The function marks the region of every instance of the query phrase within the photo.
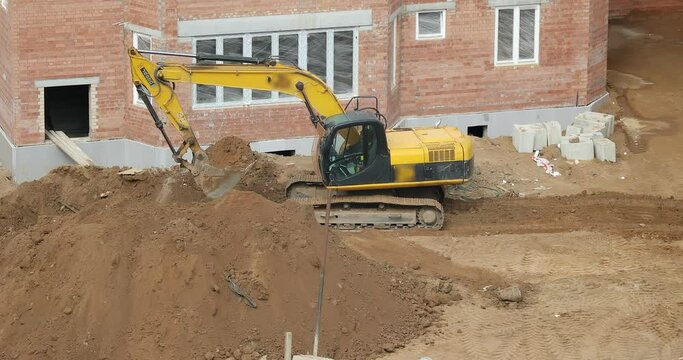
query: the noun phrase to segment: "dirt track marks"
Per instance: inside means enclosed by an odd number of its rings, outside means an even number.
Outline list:
[[[459,229],[437,236],[404,236],[401,240],[422,246],[450,259],[454,263],[497,273],[505,277],[508,282],[525,283],[532,289],[526,293],[525,303],[517,308],[502,305],[484,294],[483,288],[466,295],[464,300],[446,310],[446,333],[435,338],[433,346],[417,343],[386,359],[418,358],[425,355],[434,358],[452,358],[453,354],[465,359],[580,359],[609,358],[676,359],[683,355],[683,256],[679,248],[659,239],[642,239],[640,235],[629,238],[586,231],[577,232],[479,236],[474,237],[453,235]]]

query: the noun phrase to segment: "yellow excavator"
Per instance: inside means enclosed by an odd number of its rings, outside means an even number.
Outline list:
[[[377,97],[354,97],[343,107],[326,83],[313,74],[297,67],[281,63],[274,59],[210,54],[188,54],[130,48],[128,52],[133,82],[141,99],[144,103],[171,150],[175,161],[196,175],[222,176],[224,172],[209,165],[207,156],[197,140],[174,91],[176,82],[280,92],[294,96],[303,101],[318,135],[312,158],[316,175],[292,180],[287,189],[287,197],[313,206],[315,215],[319,223],[325,223],[326,189],[333,190],[329,223],[337,228],[350,229],[363,227],[388,228],[418,227],[440,229],[444,220],[442,204],[445,186],[462,184],[470,179],[473,173],[473,151],[471,139],[456,128],[447,126],[409,129],[386,129],[386,118],[379,112]],[[168,120],[181,134],[183,142],[177,149],[168,136],[150,98],[156,103]],[[165,62],[155,63],[141,54],[196,58],[198,64],[185,64]],[[237,182],[233,180],[225,182],[224,191]],[[361,107],[361,102],[373,101],[372,105]],[[183,157],[189,152],[193,155],[190,162]],[[353,104],[353,110],[347,110]]]

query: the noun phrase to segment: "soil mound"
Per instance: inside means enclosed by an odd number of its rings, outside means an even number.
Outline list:
[[[246,141],[238,137],[233,136],[229,136],[220,140],[206,150],[211,165],[221,168],[229,166],[247,165],[256,160],[256,156]]]
[[[12,191],[16,186],[12,181],[11,173],[4,168],[0,166],[0,198],[4,196],[6,194]]]
[[[217,358],[257,359],[262,355],[281,357],[284,331],[293,331],[296,353],[310,352],[324,229],[315,222],[309,209],[290,202],[276,204],[252,192],[233,191],[213,203],[205,200],[186,172],[141,173],[130,179],[121,178],[117,169],[88,169],[68,167],[58,169],[39,181],[21,185],[18,190],[1,200],[0,230],[0,358],[33,359],[177,359]],[[432,285],[367,259],[346,248],[333,235],[329,250],[321,346],[322,354],[337,359],[368,359],[379,353],[395,349],[420,334],[439,316],[433,307],[449,299],[433,301]],[[228,287],[228,276],[257,304],[253,309]]]
[[[266,157],[261,157],[248,168],[242,176],[239,183],[236,188],[240,190],[251,191],[256,193],[272,201],[281,203],[287,199],[285,194],[287,182],[280,178],[282,167]]]
[[[186,202],[204,200],[204,195],[187,171],[150,169],[129,177],[120,176],[121,168],[110,168],[63,166],[51,171],[47,176],[35,181],[23,183],[0,200],[0,235],[35,224],[40,215],[56,216],[54,215],[78,212],[92,205],[100,205],[109,206],[112,202],[129,201],[172,203],[180,201]],[[107,203],[101,203],[105,198]]]

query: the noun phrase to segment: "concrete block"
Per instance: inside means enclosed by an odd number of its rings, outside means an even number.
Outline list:
[[[566,130],[565,133],[566,136],[573,136],[581,134],[581,127],[573,125],[569,125]]]
[[[605,138],[604,137],[603,133],[599,132],[594,132],[596,133],[583,133],[578,135],[581,140],[581,141],[585,141],[587,142],[595,140],[593,139],[603,138]]]
[[[593,133],[598,131],[602,132],[605,137],[609,136],[608,135],[608,130],[605,124],[601,122],[587,119],[575,119],[572,125],[580,127],[582,133]]]
[[[544,123],[543,124],[547,133],[547,145],[552,145],[559,144],[561,139],[562,133],[562,128],[559,122],[555,121],[549,121]]]
[[[602,138],[597,138],[593,140],[594,146],[595,157],[600,161],[605,161],[616,162],[616,146],[614,142],[608,139]]]
[[[602,113],[594,112],[587,111],[580,114],[574,120],[586,120],[595,121],[604,124],[606,128],[606,137],[610,137],[614,134],[615,120],[614,115]]]
[[[540,124],[533,124],[529,125],[534,132],[534,139],[533,150],[539,150],[543,149],[548,146],[548,133],[545,126],[539,123]]]
[[[533,130],[526,125],[515,125],[512,138],[514,147],[518,152],[525,153],[532,153],[534,149],[535,133]]]
[[[562,140],[560,147],[562,156],[567,159],[572,160],[590,160],[594,159],[594,145],[592,140],[587,140],[582,138],[578,136],[569,136],[571,137],[564,136]]]

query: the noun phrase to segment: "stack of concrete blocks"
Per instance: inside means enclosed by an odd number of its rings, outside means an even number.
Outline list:
[[[513,138],[513,144],[518,152],[527,153],[531,153],[536,150],[540,150],[549,145],[559,144],[561,139],[561,125],[556,121],[550,121],[550,122],[521,125],[514,125]]]
[[[565,134],[562,138],[560,145],[562,156],[570,160],[591,160],[595,158],[601,161],[607,161],[616,162],[616,145],[608,138],[612,136],[614,132],[614,115],[591,112],[584,112],[576,117],[573,123],[567,127]]]

